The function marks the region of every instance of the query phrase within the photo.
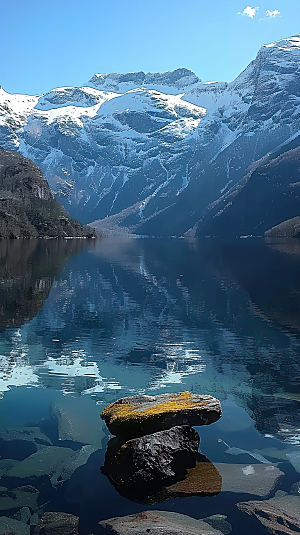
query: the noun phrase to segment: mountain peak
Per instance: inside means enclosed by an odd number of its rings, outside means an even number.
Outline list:
[[[288,50],[290,51],[294,49],[300,49],[300,34],[287,38],[281,39],[277,41],[262,46],[262,49],[274,48],[281,50]]]
[[[146,87],[149,89],[160,89],[164,87],[171,88],[177,92],[182,91],[191,86],[199,82],[201,80],[191,70],[184,68],[179,68],[174,70],[161,73],[145,73],[142,71],[127,73],[111,73],[109,74],[97,73],[84,85],[98,89],[119,92],[124,92],[139,87]]]

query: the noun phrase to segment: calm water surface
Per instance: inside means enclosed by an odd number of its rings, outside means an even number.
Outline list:
[[[300,476],[300,345],[300,246],[298,241],[265,242],[261,240],[239,240],[228,243],[211,240],[143,239],[108,239],[87,243],[82,240],[0,240],[0,482],[0,514],[19,518],[21,509],[29,505],[31,514],[45,510],[67,512],[80,516],[80,533],[101,533],[97,523],[102,519],[134,513],[151,508],[179,512],[198,519],[217,514],[226,515],[234,534],[268,533],[257,519],[238,510],[236,503],[243,501],[272,498],[278,490],[295,494]],[[201,436],[201,452],[218,468],[223,480],[222,491],[215,496],[173,497],[152,505],[139,503],[139,496],[121,496],[101,471],[109,434],[99,415],[105,405],[123,396],[144,393],[180,392],[187,391],[215,395],[222,401],[223,418],[209,427],[197,428]],[[17,501],[9,491],[27,485],[34,487],[37,494],[19,491]]]

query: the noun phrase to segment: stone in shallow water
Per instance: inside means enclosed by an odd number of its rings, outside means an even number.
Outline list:
[[[103,429],[104,423],[99,424],[100,409],[91,398],[87,396],[82,398],[65,397],[61,400],[55,402],[52,407],[52,411],[58,420],[59,440],[70,440],[80,442],[84,444],[93,444],[97,449],[101,449],[101,442],[105,434]]]
[[[293,466],[298,473],[300,473],[300,452],[298,451],[293,451],[295,452],[287,453],[286,456]]]
[[[17,465],[8,470],[7,475],[10,477],[16,477],[23,478],[35,476],[49,475],[53,486],[57,484],[58,480],[62,480],[64,481],[70,478],[75,469],[85,464],[92,453],[98,449],[91,445],[87,445],[76,451],[69,448],[50,446],[40,446],[38,451],[17,464]]]
[[[177,513],[157,510],[152,510],[122,517],[117,517],[99,522],[102,527],[107,528],[118,535],[128,535],[128,533],[135,535],[156,535],[160,534],[167,535],[223,535],[222,532],[214,528],[210,525],[202,520],[197,520],[189,516]]]
[[[185,393],[165,394],[154,396],[139,395],[120,399],[106,407],[101,414],[101,418],[105,421],[110,432],[115,435],[129,437],[136,437],[171,428],[171,427],[186,424],[193,426],[208,425],[218,420],[222,416],[221,404],[216,398],[206,395],[200,395],[184,392]]]
[[[300,497],[296,496],[287,495],[285,496],[276,496],[271,499],[260,501],[241,502],[237,504],[238,508],[242,511],[250,515],[253,514],[267,529],[270,532],[277,535],[281,535],[284,533],[291,535],[299,535],[300,525]]]
[[[246,454],[251,456],[260,462],[266,464],[271,464],[271,461],[268,460],[259,453],[248,450],[246,450],[236,447],[231,447],[225,442],[221,439],[217,439],[219,443],[224,443],[227,448],[228,449],[224,451],[227,453],[236,456],[234,455]]]
[[[47,535],[78,535],[79,517],[69,514],[61,512],[45,512],[36,527],[35,532]]]
[[[23,478],[35,476],[37,477],[48,474],[48,475],[52,475],[64,464],[70,462],[71,457],[74,452],[69,448],[65,448],[53,446],[41,446],[39,450],[28,457],[21,461],[7,472],[8,477],[16,477]]]
[[[29,507],[22,507],[18,512],[13,515],[15,519],[23,523],[27,524],[28,521],[31,517],[32,516]]]
[[[51,440],[43,433],[42,433],[38,427],[18,427],[20,428],[8,429],[3,430],[5,431],[0,431],[0,438],[6,441],[22,440],[35,442],[39,444],[43,443],[46,444],[51,444]]]
[[[0,535],[30,535],[30,526],[21,522],[17,520],[3,516],[1,517],[0,518]]]
[[[222,491],[229,492],[250,494],[264,497],[269,495],[272,490],[274,489],[279,477],[284,475],[284,473],[278,469],[277,464],[251,464],[247,465],[243,464],[231,464],[215,463],[215,465],[222,477]]]
[[[270,448],[266,448],[261,450],[255,449],[253,449],[253,452],[256,453],[261,454],[265,456],[280,460],[282,460],[286,461],[287,459],[287,454],[292,452],[291,448],[280,449],[280,450],[274,447]]]
[[[299,481],[295,483],[294,483],[291,488],[289,494],[294,495],[295,495],[299,496],[300,494],[300,481]]]
[[[92,445],[86,445],[81,448],[73,453],[69,462],[64,464],[51,478],[51,482],[54,486],[57,482],[58,478],[64,481],[68,480],[76,469],[81,466],[87,463],[89,457],[98,449]]]
[[[18,465],[20,461],[13,459],[0,459],[0,478],[8,472],[13,467]]]
[[[185,468],[195,465],[195,456],[198,451],[200,440],[199,434],[194,429],[187,425],[182,426],[176,426],[170,429],[128,440],[118,449],[114,455],[107,454],[104,471],[114,483],[118,485],[131,484],[145,484],[159,482],[175,476],[178,469],[184,472]]]
[[[29,485],[20,487],[10,490],[6,489],[0,492],[0,510],[7,510],[15,508],[27,506],[33,509],[37,509],[37,500],[39,492],[36,488]]]
[[[230,523],[225,519],[228,518],[224,515],[216,514],[217,515],[212,515],[203,519],[203,521],[204,521],[211,525],[213,528],[218,529],[225,535],[229,535],[232,531],[232,527]]]

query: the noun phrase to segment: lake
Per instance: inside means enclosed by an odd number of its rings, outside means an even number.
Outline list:
[[[236,503],[300,494],[300,464],[300,242],[296,240],[239,239],[225,242],[214,239],[115,239],[89,240],[0,240],[0,515],[19,519],[29,506],[27,522],[31,522],[45,511],[63,511],[80,517],[80,534],[107,533],[97,525],[101,520],[151,509],[178,512],[198,519],[223,514],[232,527],[232,535],[268,533],[266,527],[254,516],[239,509]],[[215,494],[209,491],[209,481],[203,481],[199,495],[169,493],[161,502],[159,496],[141,500],[140,496],[118,492],[101,469],[110,435],[99,415],[106,405],[125,395],[185,392],[214,395],[222,402],[223,417],[215,424],[196,428],[201,437],[200,450],[216,468],[222,477],[222,487]]]

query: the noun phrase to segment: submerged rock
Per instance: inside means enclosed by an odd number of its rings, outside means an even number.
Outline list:
[[[3,516],[1,517],[0,518],[0,535],[30,535],[30,526],[20,521]]]
[[[298,451],[292,451],[294,452],[287,453],[286,456],[297,472],[300,473],[300,452]]]
[[[242,449],[237,447],[231,447],[225,442],[221,439],[218,439],[218,442],[220,442],[224,444],[228,448],[225,452],[232,455],[238,455],[242,454],[242,455],[246,454],[251,456],[255,459],[264,464],[273,464],[259,453],[253,451],[247,450]]]
[[[105,421],[108,428],[111,433],[118,436],[122,436],[130,438],[137,437],[178,426],[187,424],[193,426],[208,425],[216,421],[221,417],[222,413],[220,401],[213,397],[208,395],[199,395],[186,392],[183,393],[163,394],[155,396],[150,396],[144,395],[122,398],[111,404],[106,407],[101,414],[101,418]]]
[[[61,512],[45,512],[41,518],[35,529],[35,532],[46,535],[78,535],[79,517],[69,514]]]
[[[20,487],[10,490],[3,488],[0,492],[0,510],[7,510],[25,506],[34,509],[38,508],[37,501],[39,491],[35,487],[28,485]]]
[[[23,523],[27,524],[29,520],[30,520],[32,516],[29,507],[22,507],[18,512],[14,514],[14,518],[19,521]]]
[[[104,430],[105,425],[102,421],[102,426],[99,426],[99,419],[100,409],[90,397],[86,396],[81,398],[65,397],[52,404],[52,412],[57,419],[59,436],[59,440],[68,440],[80,442],[84,444],[93,444],[97,449],[101,449],[101,444],[102,440],[105,435]]]
[[[118,535],[128,535],[128,533],[138,535],[156,535],[159,533],[165,535],[223,535],[222,532],[214,528],[210,525],[202,520],[198,520],[183,514],[165,511],[152,510],[138,513],[138,514],[112,518],[99,522],[102,527],[107,528]]]
[[[133,485],[160,482],[169,478],[174,478],[178,469],[183,473],[185,468],[195,465],[195,456],[198,451],[200,440],[199,434],[188,425],[183,425],[125,441],[113,456],[108,450],[106,457],[104,471],[115,484],[120,485],[124,485],[129,483]]]
[[[20,461],[13,459],[0,459],[0,478],[4,475],[11,469],[19,464]]]
[[[250,515],[255,515],[258,520],[266,527],[269,532],[278,535],[285,533],[290,535],[299,534],[300,526],[300,497],[296,496],[286,495],[284,496],[276,496],[270,499],[262,501],[257,501],[241,502],[237,504],[238,508],[242,511]]]
[[[230,523],[225,519],[228,518],[224,515],[218,514],[214,515],[212,515],[203,519],[203,521],[204,521],[211,525],[213,528],[218,529],[225,535],[229,535],[232,531],[232,527]]]
[[[300,481],[299,481],[295,483],[294,483],[291,488],[289,494],[294,495],[295,495],[299,496],[300,494]]]
[[[71,448],[58,447],[54,446],[40,446],[38,451],[11,468],[6,474],[10,477],[14,477],[25,478],[34,476],[38,477],[44,475],[49,475],[51,479],[51,483],[54,487],[59,481],[65,481],[69,479],[74,471],[80,466],[85,465],[91,454],[98,450],[92,445],[87,445],[74,452]]]
[[[268,496],[275,487],[279,477],[284,475],[284,473],[278,469],[277,464],[251,464],[247,465],[243,464],[230,464],[216,463],[216,467],[222,476],[222,491],[225,492],[241,493],[254,495],[263,497]]]
[[[55,474],[65,463],[69,463],[72,455],[74,452],[69,448],[65,448],[53,446],[41,446],[37,452],[29,456],[10,469],[6,474],[10,477],[26,478],[34,476],[38,477],[46,474],[51,475]]]
[[[20,428],[8,429],[3,430],[5,431],[0,431],[0,438],[5,441],[11,441],[20,440],[34,442],[38,444],[51,444],[51,440],[43,433],[42,433],[38,427],[18,427]]]

